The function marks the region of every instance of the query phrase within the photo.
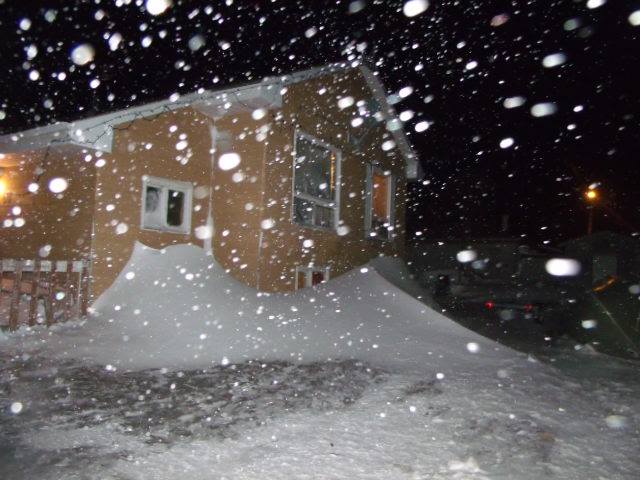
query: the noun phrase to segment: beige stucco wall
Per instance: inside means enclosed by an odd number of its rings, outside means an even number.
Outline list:
[[[157,249],[170,245],[189,243],[202,246],[203,242],[195,237],[195,228],[206,224],[208,205],[208,196],[202,199],[194,198],[190,233],[186,234],[169,233],[141,229],[142,177],[146,175],[187,182],[191,182],[195,186],[209,187],[210,178],[210,119],[190,108],[160,114],[155,117],[137,120],[131,123],[116,127],[112,152],[103,156],[107,163],[97,170],[95,197],[93,260],[93,294],[95,298],[110,285],[129,259],[136,241]],[[187,148],[179,150],[175,147],[181,139],[180,135],[186,135]],[[126,231],[122,234],[123,227],[118,228],[119,223],[126,226]]]
[[[0,225],[7,219],[23,218],[26,223],[21,227],[0,227],[0,258],[10,258],[60,260],[87,258],[90,250],[91,240],[91,223],[93,211],[95,176],[95,170],[91,161],[85,161],[86,155],[92,153],[75,146],[55,146],[47,151],[43,150],[16,154],[12,154],[12,166],[5,168],[2,179],[9,193],[0,204]],[[54,194],[48,189],[49,181],[55,177],[64,178],[68,183],[68,188],[62,193]],[[38,179],[38,171],[43,171],[38,181],[39,189],[36,193],[28,193],[27,186]],[[39,257],[40,248],[47,245],[51,247],[47,257]],[[23,211],[18,215],[14,215],[11,210],[16,205]]]
[[[252,119],[249,111],[227,116],[216,121],[191,108],[187,108],[162,114],[152,119],[136,120],[124,129],[116,130],[113,152],[105,157],[107,164],[97,171],[93,279],[95,297],[110,285],[129,259],[136,241],[157,249],[174,244],[193,244],[204,248],[205,242],[196,236],[195,229],[208,223],[209,194],[199,199],[194,195],[191,230],[188,234],[163,233],[141,229],[142,175],[146,175],[193,183],[195,193],[203,187],[210,192],[213,206],[213,237],[212,242],[214,257],[234,277],[251,286],[257,287],[260,210],[263,188],[263,169],[266,147],[265,143],[255,140],[255,131],[261,125]],[[215,161],[212,170],[211,131],[212,126],[232,139],[231,148],[219,150],[218,155],[232,151],[240,155],[241,162],[238,167],[228,171],[222,170]],[[175,150],[181,134],[187,134],[188,148],[182,151]],[[190,154],[188,162],[184,165],[175,159]],[[117,233],[117,227],[121,223],[127,226],[126,233]],[[170,131],[171,126],[177,126],[175,132]]]
[[[227,171],[221,170],[216,162],[214,169],[213,182],[214,237],[213,248],[215,258],[229,272],[235,277],[249,285],[257,288],[259,281],[259,256],[258,247],[261,233],[260,224],[262,217],[262,192],[272,187],[264,184],[264,172],[267,144],[256,139],[259,127],[269,122],[269,116],[260,121],[253,120],[250,111],[244,111],[215,120],[216,129],[229,138],[230,144],[225,146],[224,142],[217,142],[217,156],[231,151],[240,155],[241,161],[237,168]]]
[[[264,210],[263,217],[275,219],[275,228],[263,232],[263,239],[260,251],[260,290],[287,291],[295,288],[295,266],[300,265],[330,266],[332,278],[364,263],[381,253],[388,255],[403,254],[406,183],[403,159],[398,151],[384,152],[381,146],[386,137],[385,122],[377,122],[358,146],[349,141],[355,129],[350,122],[357,114],[357,106],[341,110],[338,106],[338,97],[352,96],[356,102],[370,98],[371,94],[359,71],[353,70],[343,74],[323,76],[304,83],[290,85],[284,97],[283,121],[275,124],[268,145]],[[342,156],[340,221],[350,231],[341,237],[334,231],[302,227],[292,222],[292,189],[294,132],[297,128],[340,149]],[[366,167],[375,161],[384,169],[392,172],[396,179],[395,220],[399,226],[392,241],[387,242],[365,237],[365,205]],[[307,238],[313,241],[313,247],[304,250],[302,244]]]

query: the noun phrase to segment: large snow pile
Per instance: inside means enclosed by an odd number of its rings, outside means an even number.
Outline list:
[[[597,371],[600,356],[572,352],[585,375],[570,376],[532,362],[453,323],[383,278],[370,265],[316,288],[289,294],[263,295],[235,281],[198,248],[182,246],[159,252],[139,246],[114,286],[96,303],[94,318],[49,329],[25,330],[7,337],[0,352],[0,414],[0,442],[13,448],[0,463],[0,478],[177,478],[201,479],[316,478],[482,479],[495,478],[636,478],[639,417],[637,364],[603,364],[614,370]],[[388,271],[387,278],[402,280]]]
[[[217,364],[238,363],[251,359],[305,362],[338,359],[357,359],[392,370],[410,371],[469,372],[481,365],[492,369],[504,361],[513,361],[518,355],[456,324],[388,282],[371,267],[363,267],[318,287],[289,294],[265,294],[239,283],[200,248],[185,245],[175,246],[159,251],[139,244],[115,283],[94,305],[95,314],[82,328],[66,329],[59,335],[47,335],[45,345],[53,354],[82,358],[124,369],[204,367]]]

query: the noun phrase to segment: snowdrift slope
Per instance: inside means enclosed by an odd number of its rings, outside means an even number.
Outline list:
[[[392,285],[371,268],[357,270],[318,287],[289,294],[263,294],[236,281],[198,247],[183,245],[158,251],[138,244],[128,264],[114,284],[94,305],[95,316],[81,328],[48,338],[46,342],[53,352],[73,357],[80,357],[126,369],[164,367],[172,369],[241,362],[252,359],[304,362],[334,359],[357,359],[392,370],[415,371],[470,372],[481,363],[486,368],[519,358],[518,354],[463,328]]]

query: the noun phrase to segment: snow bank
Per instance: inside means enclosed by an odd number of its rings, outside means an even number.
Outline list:
[[[46,347],[52,354],[85,359],[125,369],[160,368],[195,368],[215,364],[238,363],[251,359],[305,362],[335,359],[358,359],[390,370],[470,373],[480,365],[491,368],[520,357],[516,353],[458,325],[388,282],[371,267],[358,269],[318,287],[289,294],[264,294],[236,281],[199,247],[180,245],[157,251],[139,244],[115,283],[94,305],[95,314],[82,328],[65,329],[63,334],[46,335]]]

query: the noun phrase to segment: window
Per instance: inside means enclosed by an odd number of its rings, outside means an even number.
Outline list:
[[[191,227],[191,217],[192,187],[191,183],[153,177],[143,176],[141,227],[145,229],[156,230],[178,233],[189,234]]]
[[[317,285],[325,282],[329,280],[330,267],[296,267],[296,289],[300,289]]]
[[[394,198],[395,194],[394,181],[394,177],[377,166],[368,166],[367,177],[366,204],[365,227],[365,231],[368,238],[375,238],[385,240],[390,238],[394,222]]]
[[[293,221],[301,225],[334,229],[338,223],[339,215],[339,201],[340,151],[321,141],[301,132],[296,132],[295,142],[294,189],[293,214]]]

